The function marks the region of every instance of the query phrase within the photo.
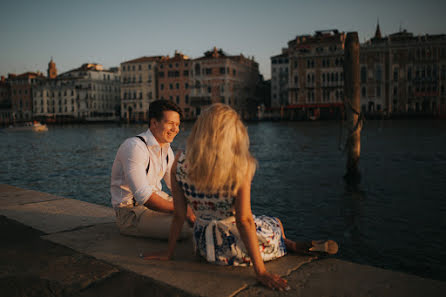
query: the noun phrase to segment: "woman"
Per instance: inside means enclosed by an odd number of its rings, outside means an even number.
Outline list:
[[[223,265],[248,265],[252,263],[258,280],[267,287],[280,290],[288,290],[287,281],[266,271],[264,262],[284,256],[289,251],[306,253],[310,251],[323,252],[332,254],[337,252],[337,244],[333,241],[294,242],[286,238],[281,222],[276,218],[264,216],[253,216],[251,210],[250,191],[251,183],[256,167],[256,161],[249,152],[249,139],[246,128],[235,111],[229,106],[217,103],[212,105],[200,115],[187,140],[187,153],[178,153],[172,168],[172,191],[174,202],[174,215],[170,231],[168,251],[147,255],[144,259],[156,259],[167,260],[172,258],[177,240],[186,218],[187,204],[191,206],[197,218],[194,227],[194,242],[197,252],[210,262]]]

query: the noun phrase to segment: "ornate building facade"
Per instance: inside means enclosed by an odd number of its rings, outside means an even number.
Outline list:
[[[158,72],[157,79],[158,77],[158,98],[173,101],[183,110],[183,115],[185,119],[189,119],[194,118],[194,111],[190,103],[190,81],[192,62],[189,57],[179,52],[175,52],[174,56],[172,57],[167,56],[159,61]]]
[[[256,113],[257,106],[255,97],[256,87],[259,80],[259,76],[258,63],[252,58],[246,58],[242,54],[233,56],[228,55],[221,50],[214,47],[213,50],[205,52],[204,56],[197,58],[192,61],[192,74],[190,84],[192,88],[190,92],[190,103],[193,108],[193,116],[199,115],[202,108],[213,103],[219,102],[227,104],[231,106],[240,113],[242,117],[249,117],[249,114]]]
[[[34,118],[45,121],[107,121],[119,119],[120,99],[120,75],[118,67],[107,70],[103,69],[103,65],[87,63],[80,67],[61,74],[58,76],[50,75],[49,79],[43,80],[40,84],[36,85],[33,91],[33,103]],[[51,74],[52,60],[49,65],[48,73]]]
[[[446,34],[416,36],[405,30],[383,37],[381,35],[380,29],[378,24],[375,36],[361,46],[360,52],[361,74],[361,99],[362,109],[368,112],[378,112],[383,110],[387,114],[422,113],[446,114],[445,78],[446,74]]]
[[[446,68],[446,35],[425,35],[415,36],[405,30],[383,37],[378,23],[375,36],[360,46],[360,98],[362,111],[369,114],[392,115],[412,113],[446,114],[445,84]],[[272,70],[274,66],[273,61],[288,59],[289,74],[288,79],[288,101],[286,105],[272,97],[272,106],[285,108],[288,112],[288,117],[294,118],[297,114],[303,118],[318,118],[322,113],[325,117],[336,114],[335,110],[343,105],[343,65],[345,33],[334,30],[316,31],[314,35],[301,35],[288,42],[288,49],[280,55],[272,57]],[[280,81],[280,74],[272,71],[272,81]]]
[[[155,56],[151,57],[142,57],[121,63],[121,119],[128,121],[146,122],[148,119],[148,114],[149,104],[158,98],[157,75],[158,62],[166,57],[161,56]]]

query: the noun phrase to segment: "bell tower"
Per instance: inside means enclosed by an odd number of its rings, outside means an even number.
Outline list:
[[[55,62],[54,63],[52,56],[51,59],[49,63],[48,64],[47,76],[49,79],[53,79],[57,77],[57,70]]]

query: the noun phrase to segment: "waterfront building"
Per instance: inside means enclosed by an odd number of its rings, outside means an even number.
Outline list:
[[[63,73],[55,77],[53,65],[51,60],[48,70],[49,78],[41,81],[41,83],[35,86],[33,92],[34,98],[33,102],[34,118],[45,121],[110,121],[119,119],[120,99],[120,74],[118,68],[113,68],[106,70],[99,64],[87,63],[78,68]]]
[[[9,83],[7,82],[5,77],[1,75],[0,86],[0,126],[10,125],[8,124],[12,123],[12,115],[11,92]]]
[[[446,114],[445,78],[446,74],[446,34],[432,35],[428,34],[416,36],[405,30],[382,37],[378,23],[375,36],[363,44],[360,49],[361,101],[362,109],[367,112],[380,112],[383,108],[386,113],[392,114],[413,113]]]
[[[127,121],[148,122],[148,114],[149,104],[158,98],[157,89],[157,63],[161,60],[166,58],[162,56],[153,56],[149,57],[142,57],[121,63],[121,118]]]
[[[337,108],[342,105],[343,99],[343,59],[344,51],[345,33],[337,30],[326,30],[324,31],[316,31],[314,35],[301,35],[288,42],[289,71],[288,82],[288,106],[289,116],[293,118],[318,118],[321,112],[328,116],[333,117]]]
[[[374,37],[360,45],[360,89],[361,111],[370,115],[418,113],[437,114],[446,114],[446,93],[445,89],[446,65],[446,34],[415,36],[405,30],[383,37],[378,23]],[[343,106],[343,66],[345,33],[334,30],[316,31],[314,35],[301,35],[288,42],[288,48],[280,55],[271,57],[272,65],[272,97],[273,107],[283,106],[288,118],[317,118],[322,115],[326,117],[337,116],[337,109]],[[283,59],[288,56],[288,101],[284,105],[276,99],[281,97],[278,92],[280,85],[279,59]]]
[[[271,57],[271,107],[276,108],[289,105],[288,96],[289,65],[288,50],[287,48],[283,49],[281,54]]]
[[[158,98],[173,101],[183,110],[184,119],[190,119],[195,117],[194,109],[190,104],[190,80],[192,63],[188,56],[176,51],[173,57],[164,57],[158,61],[157,83],[158,89]]]
[[[202,108],[213,103],[219,102],[224,103],[229,105],[239,112],[243,118],[248,118],[250,114],[257,114],[257,108],[255,94],[259,76],[258,63],[254,61],[254,58],[246,58],[241,54],[232,56],[227,54],[214,46],[213,50],[205,52],[203,56],[196,59],[192,60],[192,65],[190,85],[190,105],[192,106],[191,115],[196,116],[200,114]],[[253,111],[252,107],[256,108]]]
[[[12,121],[17,122],[30,121],[33,117],[33,94],[32,89],[38,84],[45,79],[44,75],[39,72],[27,72],[19,75],[9,74],[7,80],[9,84],[10,88],[11,99]]]

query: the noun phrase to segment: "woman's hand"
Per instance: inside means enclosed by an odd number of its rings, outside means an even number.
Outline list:
[[[270,273],[265,271],[264,273],[259,274],[258,273],[256,277],[259,282],[260,282],[265,286],[273,290],[286,291],[290,290],[290,288],[287,283],[287,280],[283,279],[278,275]]]
[[[145,260],[159,260],[166,261],[171,259],[169,256],[167,251],[161,251],[161,252],[143,253],[140,256]]]

